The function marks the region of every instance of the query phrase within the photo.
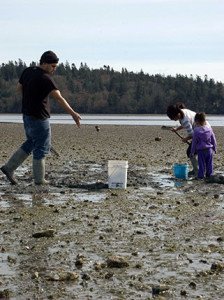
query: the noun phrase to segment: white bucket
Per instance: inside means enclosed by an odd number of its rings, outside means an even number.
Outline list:
[[[122,189],[126,189],[127,185],[127,177],[128,161],[114,160],[109,160],[108,163],[108,187],[111,188]]]

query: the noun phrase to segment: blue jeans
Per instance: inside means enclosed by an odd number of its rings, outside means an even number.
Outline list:
[[[51,145],[51,130],[50,126],[49,119],[36,119],[31,116],[23,115],[23,122],[27,140],[22,144],[21,148],[29,155],[32,151],[33,153],[33,158],[38,160],[43,158],[49,153]]]

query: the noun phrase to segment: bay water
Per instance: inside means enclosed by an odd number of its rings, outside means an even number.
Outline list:
[[[178,126],[179,122],[172,121],[165,115],[127,115],[121,114],[123,115],[97,114],[81,114],[82,119],[80,124],[87,125],[131,125],[154,126],[152,125],[159,126]],[[50,120],[51,124],[73,124],[74,122],[70,115],[66,114],[52,114]],[[0,123],[22,123],[22,114],[0,114]],[[207,119],[212,126],[224,126],[224,115],[207,115]]]

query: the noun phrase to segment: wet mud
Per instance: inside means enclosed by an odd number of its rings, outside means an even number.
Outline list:
[[[224,184],[193,180],[182,180],[174,177],[172,168],[175,163],[186,163],[185,147],[176,136],[171,133],[152,126],[101,126],[100,131],[96,131],[94,126],[83,126],[80,130],[71,125],[53,125],[52,129],[53,145],[60,156],[52,154],[47,158],[46,171],[50,185],[44,187],[32,185],[31,157],[15,172],[20,184],[13,186],[8,183],[3,174],[0,174],[0,299],[164,299],[224,299],[224,263],[223,259],[224,249]],[[1,153],[1,165],[5,162],[10,155],[24,139],[22,125],[8,124],[0,124],[2,134]],[[114,159],[127,160],[129,165],[128,172],[127,189],[108,189],[107,162]],[[223,174],[223,141],[222,128],[216,127],[215,131],[218,143],[218,151],[214,158],[214,168],[217,175]]]

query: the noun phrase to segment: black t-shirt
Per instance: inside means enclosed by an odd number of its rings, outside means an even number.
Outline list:
[[[23,72],[18,82],[22,85],[22,113],[26,115],[32,116],[39,119],[45,119],[50,117],[50,106],[48,94],[53,90],[57,90],[58,89],[54,81],[49,74],[39,67],[27,67]]]

